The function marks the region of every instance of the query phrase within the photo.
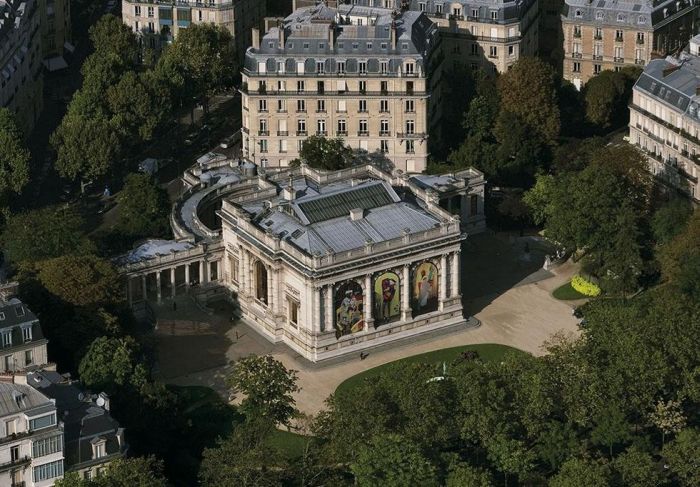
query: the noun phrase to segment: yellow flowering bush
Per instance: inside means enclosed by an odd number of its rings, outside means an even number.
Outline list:
[[[592,297],[598,296],[601,294],[601,290],[599,286],[589,281],[578,275],[576,275],[571,279],[571,284],[572,288],[581,294]]]

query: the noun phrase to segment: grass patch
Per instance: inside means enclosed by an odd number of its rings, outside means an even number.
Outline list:
[[[577,291],[572,287],[570,282],[567,283],[554,290],[552,294],[555,299],[562,300],[570,300],[585,299],[590,298],[582,294]]]
[[[480,359],[486,362],[493,361],[500,361],[506,354],[511,352],[518,353],[527,353],[512,347],[498,344],[475,344],[443,349],[412,356],[398,360],[367,370],[347,379],[337,387],[335,393],[345,392],[357,387],[366,379],[378,376],[382,374],[389,368],[397,364],[424,363],[433,364],[450,363],[459,357],[462,352],[469,350],[476,351],[479,355]]]
[[[282,430],[276,430],[270,438],[268,442],[269,446],[279,450],[284,457],[290,460],[301,457],[307,444],[308,437],[291,432]]]

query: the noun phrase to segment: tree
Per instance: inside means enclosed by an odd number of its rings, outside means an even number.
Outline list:
[[[583,486],[590,487],[605,487],[609,486],[609,475],[605,467],[601,464],[591,460],[573,458],[564,463],[557,475],[553,477],[549,484],[552,487],[579,487]]]
[[[531,186],[534,180],[535,174],[543,169],[550,158],[547,145],[539,138],[532,135],[534,130],[520,117],[503,106],[492,131],[497,141],[494,163],[494,176],[497,182],[511,186],[527,188]]]
[[[70,111],[50,138],[50,143],[57,152],[56,169],[63,178],[75,179],[80,178],[85,181],[106,175],[120,155],[122,148],[120,139],[107,118],[99,115],[93,118]]]
[[[697,459],[700,458],[700,432],[696,429],[685,429],[678,434],[675,439],[664,446],[662,453],[668,464],[671,472],[680,481],[680,485],[687,487],[696,487],[700,486],[700,464]]]
[[[446,487],[493,487],[495,484],[490,473],[482,469],[473,467],[470,464],[460,463],[451,468],[446,481]]]
[[[236,70],[231,68],[235,64],[235,53],[231,34],[224,27],[211,24],[197,23],[180,32],[173,43],[165,50],[159,61],[161,73],[174,72],[178,74],[171,79],[175,82],[174,92],[180,92],[188,101],[192,98],[203,99],[212,95],[216,91],[231,86]]]
[[[687,420],[683,413],[680,401],[675,401],[671,400],[666,402],[659,400],[656,404],[649,416],[650,421],[662,432],[662,448],[665,444],[665,438],[667,434],[680,432],[685,426]]]
[[[586,115],[587,120],[603,129],[610,127],[615,119],[619,121],[620,117],[619,111],[627,108],[623,97],[625,90],[625,82],[623,76],[615,72],[609,70],[605,70],[598,75],[590,79],[586,84],[584,90],[585,95]]]
[[[93,341],[81,362],[79,368],[79,375],[81,380],[87,387],[113,394],[120,388],[131,386],[140,388],[146,380],[146,372],[141,360],[141,353],[135,340],[131,337],[115,338],[101,337]]]
[[[205,448],[199,475],[201,482],[204,486],[217,487],[272,487],[281,485],[280,472],[284,466],[283,457],[269,441],[271,435],[274,430],[274,425],[268,421],[257,418],[251,418],[251,420],[236,426],[232,435],[224,439],[219,439],[217,448]]]
[[[654,459],[649,453],[643,451],[636,447],[630,447],[623,453],[616,457],[613,463],[613,468],[618,481],[619,485],[641,487],[654,487],[662,485],[662,476]]]
[[[100,475],[91,479],[81,478],[77,472],[66,473],[65,477],[54,482],[56,487],[166,487],[168,484],[162,473],[163,464],[152,457],[119,459],[110,462]]]
[[[675,197],[654,212],[651,222],[652,231],[656,241],[662,244],[668,242],[681,233],[687,224],[693,212],[693,208],[688,200],[680,197]]]
[[[410,485],[419,485],[424,487],[437,486],[437,482],[435,468],[414,443],[398,435],[383,435],[372,438],[371,442],[359,450],[357,460],[350,466],[358,485],[362,487],[402,487]]]
[[[677,284],[681,281],[686,270],[686,266],[689,260],[696,256],[700,255],[697,244],[700,238],[700,213],[694,213],[689,220],[684,230],[664,245],[659,254],[659,260],[661,264],[662,274],[665,279]]]
[[[89,34],[96,54],[102,57],[112,55],[119,59],[124,66],[133,67],[137,63],[139,55],[139,48],[137,39],[135,34],[120,18],[110,14],[101,17],[89,30]]]
[[[557,91],[558,81],[554,69],[548,64],[536,58],[526,57],[521,57],[509,70],[501,75],[498,80],[498,89],[502,109],[507,110],[524,122],[532,130],[532,134],[547,144],[554,144],[559,134],[560,128],[560,117],[557,99]]]
[[[613,458],[613,446],[627,441],[630,437],[631,426],[627,421],[623,412],[618,408],[612,405],[608,405],[606,409],[599,414],[595,420],[595,426],[591,433],[591,439],[595,444],[607,447],[609,451],[610,458]]]
[[[242,393],[246,396],[241,404],[241,408],[250,418],[258,416],[265,418],[275,423],[287,424],[296,412],[295,401],[292,394],[300,390],[296,384],[297,376],[296,371],[286,369],[284,365],[269,355],[261,356],[251,356],[240,359],[235,363],[227,381],[232,393]]]
[[[323,136],[311,135],[303,141],[300,153],[300,159],[305,162],[311,167],[318,169],[331,170],[337,170],[347,168],[351,163],[352,152],[350,148],[346,146],[342,138],[327,138]]]
[[[170,204],[167,192],[158,186],[155,180],[149,174],[129,174],[126,178],[124,187],[117,197],[119,212],[117,225],[120,230],[133,236],[158,236],[167,234],[169,227]]]
[[[8,220],[1,238],[4,253],[9,260],[16,263],[28,262],[32,263],[69,254],[82,254],[90,251],[92,247],[82,229],[84,221],[72,206],[53,206],[12,215]]]
[[[8,108],[0,108],[0,205],[6,205],[8,196],[20,193],[29,181],[29,167],[30,153],[24,145],[24,136],[19,128],[13,115]]]
[[[38,278],[42,285],[51,293],[61,299],[76,306],[95,305],[120,302],[123,297],[118,272],[110,262],[91,254],[84,255],[68,255],[47,260],[38,264]]]
[[[504,475],[504,485],[508,484],[509,475],[522,475],[526,474],[532,470],[534,466],[535,455],[533,451],[528,449],[524,441],[517,439],[508,437],[501,433],[494,436],[486,441],[487,455],[489,459]]]

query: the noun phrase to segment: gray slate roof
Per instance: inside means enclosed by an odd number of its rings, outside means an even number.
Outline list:
[[[44,406],[53,406],[48,397],[31,387],[26,385],[10,383],[0,382],[0,417],[29,411]]]
[[[252,213],[255,222],[260,228],[287,240],[311,255],[324,255],[329,252],[337,253],[364,247],[368,243],[377,243],[401,237],[406,233],[416,233],[432,229],[440,224],[439,219],[412,201],[409,197],[402,199],[387,182],[372,179],[356,182],[347,181],[319,187],[308,183],[305,178],[293,181],[297,196],[291,205],[279,200],[280,206],[268,209],[260,202],[253,201],[244,203],[244,209]],[[364,208],[364,217],[354,221],[349,217],[350,209]]]
[[[643,92],[677,112],[682,113],[700,120],[700,97],[696,94],[700,86],[700,57],[684,53],[678,59],[670,56],[665,59],[652,60],[645,68],[642,74],[635,84],[635,90]]]
[[[565,0],[564,17],[571,21],[601,25],[627,27],[635,27],[641,29],[650,29],[659,24],[664,23],[664,19],[671,17],[676,13],[692,6],[689,0],[638,0]]]

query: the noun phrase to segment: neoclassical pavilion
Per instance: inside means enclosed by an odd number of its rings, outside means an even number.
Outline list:
[[[217,177],[201,178],[174,208],[173,226],[179,241],[152,242],[150,247],[125,257],[122,268],[128,277],[130,301],[167,299],[185,291],[197,280],[196,293],[223,295],[239,302],[244,320],[273,342],[283,342],[307,359],[315,362],[431,331],[463,325],[460,247],[468,233],[476,233],[484,229],[483,205],[484,177],[474,169],[446,176],[410,176],[398,171],[390,174],[370,165],[334,172],[317,171],[305,166],[264,175],[253,174],[249,167]],[[194,207],[194,216],[183,215]]]

